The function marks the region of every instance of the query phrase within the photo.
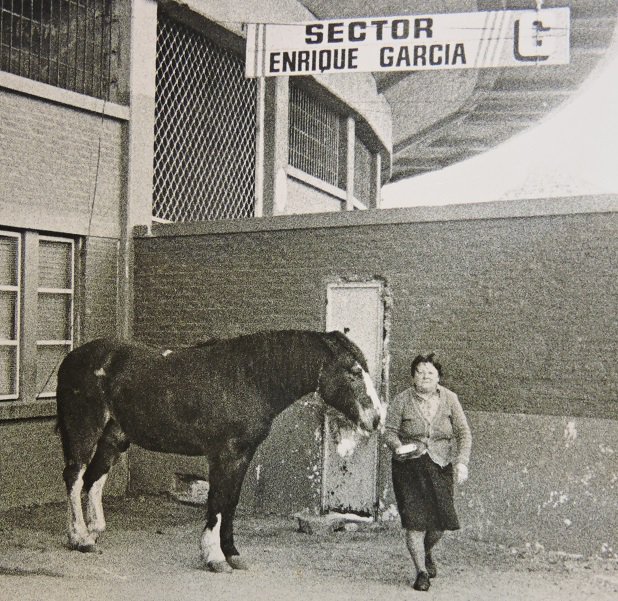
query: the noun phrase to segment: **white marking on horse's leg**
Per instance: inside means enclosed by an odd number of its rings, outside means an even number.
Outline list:
[[[201,550],[203,559],[208,563],[215,562],[225,562],[226,560],[225,556],[222,551],[220,544],[221,513],[217,514],[217,520],[215,525],[212,529],[206,528],[203,533],[201,539]]]
[[[68,496],[68,535],[70,547],[81,548],[93,546],[95,542],[90,535],[86,526],[84,519],[81,502],[81,494],[83,486],[83,476],[87,467],[83,466],[79,471],[76,478],[69,491]]]
[[[86,509],[86,520],[88,531],[92,537],[96,540],[101,533],[105,531],[106,525],[102,501],[103,489],[108,476],[109,475],[105,474],[94,483],[88,493]]]
[[[94,375],[98,377],[104,377],[106,374],[105,370],[102,368],[100,368],[94,371]]]
[[[371,398],[374,408],[378,414],[380,418],[380,423],[381,427],[384,423],[386,418],[386,406],[381,401],[370,376],[364,369],[363,371],[363,379],[365,384],[367,395]]]

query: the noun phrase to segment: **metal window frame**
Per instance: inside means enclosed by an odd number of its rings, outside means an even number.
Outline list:
[[[69,339],[63,340],[36,340],[37,352],[39,347],[52,346],[63,346],[68,347],[69,352],[73,349],[75,337],[75,267],[76,259],[75,254],[76,244],[74,239],[56,236],[40,235],[38,239],[39,249],[41,242],[55,242],[69,244],[70,248],[70,278],[71,288],[57,288],[41,287],[37,286],[37,296],[43,294],[64,295],[70,298],[68,310],[69,320],[68,328],[69,334]],[[37,399],[51,398],[55,397],[55,392],[51,392],[37,391]]]
[[[15,381],[15,393],[11,394],[0,394],[0,401],[15,400],[19,399],[20,389],[21,343],[21,305],[22,283],[22,269],[21,265],[22,245],[22,235],[16,232],[0,230],[0,235],[17,239],[16,266],[17,283],[15,286],[1,285],[0,290],[14,292],[16,296],[15,317],[14,327],[15,329],[15,340],[0,339],[0,346],[16,347],[14,383]]]
[[[5,2],[1,0],[0,10],[0,64],[6,72],[57,87],[104,100],[113,100],[115,81],[112,64],[115,51],[115,31],[117,27],[115,16],[118,10],[118,0],[38,0],[38,6],[31,0]],[[18,44],[13,43],[18,37]]]
[[[290,83],[289,102],[289,150],[288,161],[289,165],[315,178],[341,190],[345,190],[347,179],[345,157],[345,118],[302,86],[294,83]],[[316,134],[324,133],[318,130],[309,131],[316,123],[323,128],[330,128],[330,135],[324,140],[318,140]],[[303,140],[309,153],[302,152]]]

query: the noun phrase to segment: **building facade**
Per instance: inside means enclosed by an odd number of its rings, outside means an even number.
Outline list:
[[[313,17],[298,2],[244,3],[242,9],[222,2],[156,2],[152,0],[46,0],[32,3],[0,2],[0,153],[3,159],[0,169],[0,360],[0,455],[2,472],[0,507],[57,499],[63,495],[58,441],[54,431],[56,371],[63,356],[75,345],[100,336],[131,337],[133,324],[133,228],[154,223],[253,218],[279,214],[357,210],[377,206],[382,176],[390,169],[390,114],[370,75],[271,81],[244,79],[244,23],[274,19],[307,20]],[[118,470],[116,493],[125,490],[128,479],[126,465]],[[33,447],[27,454],[18,452],[26,434]]]
[[[444,360],[449,384],[459,392],[472,423],[475,442],[471,480],[458,499],[468,528],[477,536],[517,545],[537,543],[563,551],[615,556],[618,429],[616,425],[615,316],[616,198],[586,198],[560,202],[378,211],[381,188],[391,173],[391,112],[370,74],[246,80],[243,73],[244,23],[311,20],[311,14],[298,2],[245,2],[122,0],[49,0],[26,3],[0,1],[0,335],[0,508],[63,500],[62,457],[55,426],[54,381],[59,362],[72,347],[100,336],[121,336],[171,346],[267,328],[352,328],[351,333],[368,341],[372,372],[386,400],[405,386],[409,358],[418,351],[438,350]],[[315,399],[305,399],[284,414],[254,460],[243,494],[244,511],[295,512],[353,508],[387,517],[393,505],[385,451],[375,442],[357,466],[342,464],[332,451],[327,417]],[[177,473],[208,475],[204,461],[132,450],[115,469],[107,493],[169,491]]]

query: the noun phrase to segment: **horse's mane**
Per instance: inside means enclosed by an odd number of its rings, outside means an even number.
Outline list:
[[[346,351],[352,354],[365,370],[368,371],[368,367],[365,356],[359,347],[351,340],[344,334],[339,331],[335,330],[327,333],[326,335],[336,338],[339,343],[343,346]]]
[[[192,348],[208,349],[220,344],[227,345],[235,349],[243,348],[250,352],[265,352],[272,356],[276,346],[281,344],[283,338],[287,345],[284,349],[284,355],[289,357],[291,349],[297,353],[304,350],[310,353],[311,347],[308,341],[312,338],[320,339],[330,352],[336,355],[340,352],[340,348],[334,348],[333,342],[340,346],[344,352],[348,352],[367,370],[366,360],[360,348],[345,335],[339,331],[322,332],[310,330],[303,330],[290,329],[286,330],[264,330],[228,338],[213,337],[196,343]]]
[[[310,330],[288,329],[286,330],[264,330],[228,338],[213,338],[198,342],[191,348],[216,355],[218,361],[234,366],[234,370],[247,368],[248,372],[253,380],[270,387],[291,390],[296,388],[302,383],[314,383],[317,390],[320,370],[327,356],[335,360],[343,353],[348,354],[366,369],[366,362],[360,349],[341,332],[323,332]]]
[[[205,340],[199,341],[194,345],[192,345],[196,348],[201,348],[213,346],[216,344],[220,343],[223,339],[218,337],[214,337]]]

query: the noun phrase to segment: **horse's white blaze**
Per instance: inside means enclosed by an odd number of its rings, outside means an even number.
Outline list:
[[[221,549],[220,540],[221,516],[220,512],[217,516],[217,520],[215,526],[211,529],[208,528],[204,530],[201,540],[201,547],[203,559],[208,563],[214,561],[214,562],[227,561]]]
[[[96,535],[103,532],[106,526],[102,502],[102,495],[104,486],[107,479],[107,473],[93,484],[88,494],[86,510],[86,519],[88,531],[92,534]]]
[[[365,385],[367,394],[371,399],[375,410],[378,414],[380,418],[380,424],[383,424],[386,418],[386,409],[383,403],[381,402],[371,378],[369,374],[363,369],[363,378]]]
[[[83,476],[86,468],[85,466],[80,469],[77,477],[70,490],[68,496],[68,533],[70,545],[85,545],[94,544],[94,541],[90,535],[86,526],[84,519],[81,502],[81,494],[83,486]]]
[[[348,457],[352,455],[358,443],[358,439],[355,435],[355,431],[344,429],[341,433],[341,438],[338,443],[336,449],[338,454],[342,457]]]

